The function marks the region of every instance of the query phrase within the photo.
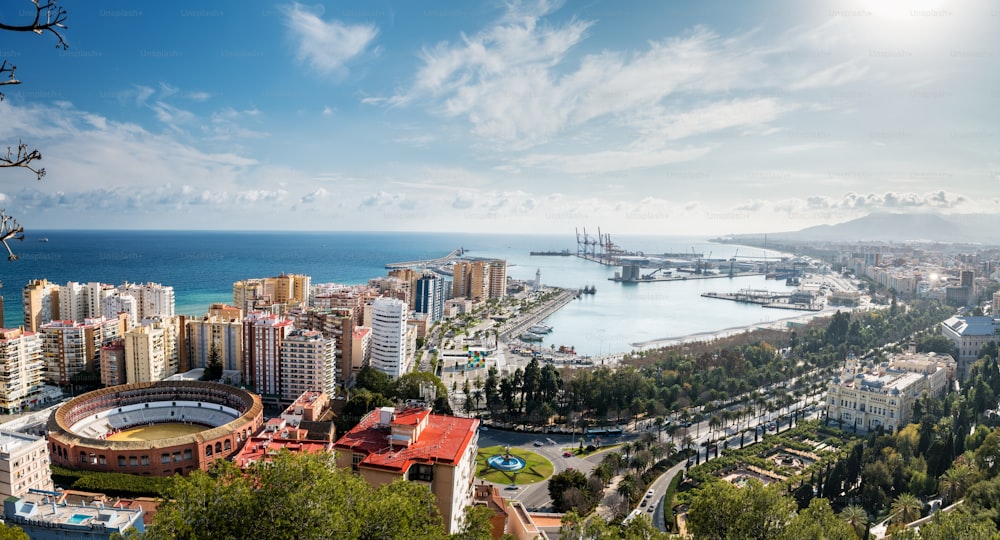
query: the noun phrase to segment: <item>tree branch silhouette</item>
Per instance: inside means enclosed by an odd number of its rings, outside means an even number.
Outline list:
[[[62,33],[67,27],[64,23],[67,17],[67,12],[63,7],[58,5],[58,0],[30,0],[35,8],[34,17],[21,24],[0,22],[0,30],[16,32],[31,32],[39,35],[50,34],[54,35],[57,41],[56,45],[58,49],[65,50],[69,46]],[[45,174],[45,169],[37,166],[34,162],[42,160],[41,152],[36,149],[30,149],[23,141],[19,141],[16,147],[8,146],[6,154],[0,154],[0,168],[24,168],[34,173],[39,181]],[[13,217],[7,215],[5,210],[0,210],[0,241],[8,251],[8,260],[12,261],[18,259],[7,242],[11,240],[24,240],[24,230]],[[0,64],[0,86],[22,84],[15,76],[16,66],[4,59]],[[0,92],[0,102],[5,98]]]

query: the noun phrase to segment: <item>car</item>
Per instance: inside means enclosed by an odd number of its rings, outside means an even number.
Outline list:
[[[544,445],[545,444],[540,441],[537,441],[537,440],[533,442],[533,445],[536,447],[540,447]]]
[[[655,492],[653,489],[649,489],[644,497],[649,498],[653,496]]]
[[[564,458],[568,458],[573,456],[573,454],[572,453],[567,451],[562,454]]]
[[[655,509],[655,505],[650,505],[647,510],[647,512],[653,512]]]
[[[640,507],[646,507],[647,505],[647,500],[644,499],[640,504]]]

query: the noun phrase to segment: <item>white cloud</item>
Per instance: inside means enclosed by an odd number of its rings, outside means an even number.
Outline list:
[[[670,149],[648,150],[613,150],[596,152],[585,154],[531,154],[517,160],[521,165],[550,169],[572,174],[597,174],[634,169],[643,169],[673,163],[689,161],[706,155],[711,150],[707,147],[695,147],[681,150]]]
[[[374,25],[348,25],[336,20],[325,21],[318,15],[309,11],[302,4],[294,3],[291,7],[284,10],[286,25],[292,34],[297,46],[296,56],[300,61],[308,63],[312,68],[321,73],[328,74],[340,71],[348,61],[363,53],[379,32]]]
[[[868,67],[860,65],[856,60],[850,60],[839,64],[823,69],[812,74],[799,81],[795,82],[790,85],[790,89],[795,90],[799,90],[815,88],[826,88],[843,85],[863,78],[868,72]]]
[[[300,202],[306,204],[313,203],[326,198],[329,193],[326,189],[320,187],[308,193],[300,198]]]

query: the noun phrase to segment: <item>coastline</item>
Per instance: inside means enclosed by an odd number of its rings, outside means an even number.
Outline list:
[[[685,343],[709,341],[739,334],[757,329],[769,328],[776,329],[786,329],[789,322],[800,322],[804,323],[818,317],[831,316],[841,308],[825,308],[824,310],[765,322],[739,326],[673,337],[667,337],[629,344],[637,350],[652,349]]]

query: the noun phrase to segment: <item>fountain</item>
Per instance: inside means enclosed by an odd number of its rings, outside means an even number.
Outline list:
[[[511,455],[509,444],[505,448],[505,453],[491,456],[487,460],[488,465],[493,468],[505,472],[512,472],[516,473],[525,467],[526,463],[523,458]]]

